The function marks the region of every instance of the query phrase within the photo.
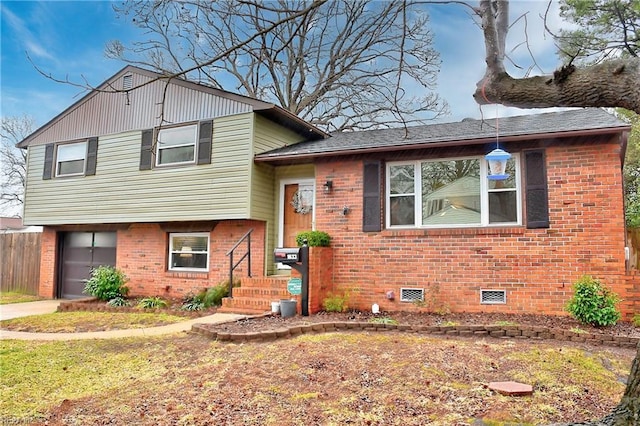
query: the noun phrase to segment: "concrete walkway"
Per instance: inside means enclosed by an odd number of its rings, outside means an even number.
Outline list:
[[[197,318],[178,323],[163,326],[146,328],[75,333],[37,333],[0,330],[0,339],[58,341],[92,339],[105,339],[152,336],[190,331],[193,324],[215,324],[247,318],[246,315],[218,313],[211,315]],[[47,300],[43,301],[21,303],[5,305],[0,305],[0,320],[9,319],[33,315],[38,315],[55,312],[61,300]]]

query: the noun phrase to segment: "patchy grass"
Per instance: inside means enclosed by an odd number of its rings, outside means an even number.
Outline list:
[[[53,333],[68,332],[102,331],[124,329],[153,327],[185,321],[184,317],[160,313],[128,313],[106,312],[56,312],[48,314],[30,316],[0,321],[0,328],[15,331],[42,332],[49,332]]]
[[[506,321],[502,320],[504,321],[497,321],[496,320],[495,325],[502,326],[515,326],[519,325],[515,322],[511,321]]]
[[[42,300],[39,296],[29,295],[18,292],[0,292],[0,305],[16,303],[21,303]]]
[[[575,346],[561,346],[556,342],[542,342],[446,339],[396,333],[346,333],[312,334],[273,342],[235,345],[218,343],[196,335],[179,335],[149,338],[55,342],[0,341],[0,360],[3,373],[0,377],[0,418],[16,421],[46,419],[52,424],[126,424],[159,425],[182,424],[339,425],[343,424],[436,425],[470,424],[479,418],[489,423],[545,424],[599,418],[616,405],[625,387],[619,380],[627,375],[635,351],[597,347],[586,351]],[[489,381],[517,380],[534,385],[535,391],[532,397],[516,398],[494,394],[486,388]]]

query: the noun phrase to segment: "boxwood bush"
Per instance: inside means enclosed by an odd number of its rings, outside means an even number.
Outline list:
[[[597,279],[590,276],[582,276],[574,285],[574,294],[567,304],[567,311],[576,319],[582,323],[592,325],[597,327],[615,325],[621,316],[620,312],[615,305],[620,301],[618,296],[604,285]]]
[[[92,271],[91,278],[85,283],[84,292],[101,300],[106,301],[116,298],[125,298],[129,292],[129,288],[124,285],[129,280],[122,271],[112,266],[99,266]]]
[[[313,247],[328,247],[330,244],[330,237],[328,233],[321,231],[305,231],[297,234],[296,239],[297,245],[301,247],[306,239],[308,246]]]

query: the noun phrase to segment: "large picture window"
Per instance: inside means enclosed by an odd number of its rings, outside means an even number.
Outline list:
[[[521,224],[520,182],[519,158],[515,156],[508,161],[507,167],[508,179],[497,181],[487,179],[487,166],[483,157],[391,163],[387,164],[387,207],[387,227],[455,227]]]
[[[156,159],[156,166],[167,165],[195,163],[196,157],[196,149],[197,129],[196,125],[185,126],[161,129],[158,133]]]
[[[181,270],[208,271],[209,267],[209,233],[171,233],[169,237],[169,270]]]
[[[55,177],[65,176],[82,175],[85,171],[85,163],[87,152],[87,145],[86,141],[81,142],[57,145],[56,150]]]

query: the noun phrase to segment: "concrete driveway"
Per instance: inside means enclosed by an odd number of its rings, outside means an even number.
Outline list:
[[[39,301],[1,305],[0,306],[0,320],[4,320],[33,315],[38,315],[56,312],[59,305],[63,300],[43,300]]]

